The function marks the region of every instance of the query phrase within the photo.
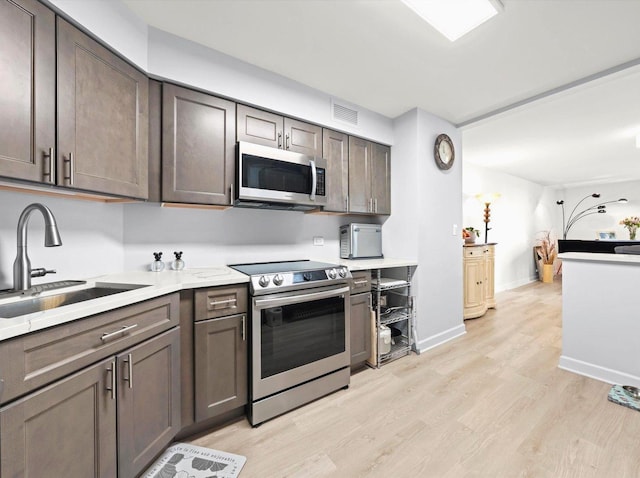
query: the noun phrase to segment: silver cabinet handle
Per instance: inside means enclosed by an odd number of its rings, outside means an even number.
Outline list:
[[[370,281],[366,280],[354,280],[353,283],[355,285],[359,285],[366,284]]]
[[[129,382],[128,383],[128,388],[132,389],[133,385],[133,371],[132,358],[132,354],[128,354],[124,361],[128,366],[128,377],[124,376],[123,377],[123,381]]]
[[[230,185],[229,191],[230,189],[230,199],[229,204],[233,204],[234,198],[234,185],[232,182]]]
[[[137,324],[132,324],[134,325],[124,326],[120,329],[116,331],[108,333],[104,333],[101,337],[101,341],[106,341],[113,337],[118,335],[123,334],[137,327],[139,325]]]
[[[241,319],[242,335],[242,341],[245,341],[246,334],[245,333],[245,328],[246,316],[243,315]]]
[[[289,150],[290,146],[290,135],[288,134],[286,134],[285,139],[285,149],[288,150]]]
[[[54,149],[55,148],[51,147],[48,149],[48,153],[46,153],[42,156],[46,159],[48,159],[48,165],[49,167],[48,172],[44,172],[43,175],[49,177],[49,183],[55,184],[56,180],[55,169],[55,158]]]
[[[64,177],[64,179],[69,181],[70,186],[74,184],[74,155],[73,153],[69,153],[68,159],[63,159],[64,162],[68,163],[69,171],[69,175]]]
[[[219,305],[223,305],[232,304],[234,308],[236,305],[237,299],[235,298],[231,298],[229,299],[213,301],[210,301],[209,304],[210,307],[215,307]]]
[[[377,213],[378,211],[378,201],[376,197],[374,200],[374,212]]]
[[[343,210],[348,211],[348,194],[345,198],[345,209]]]
[[[106,369],[108,375],[109,373],[111,377],[110,382],[110,387],[106,387],[106,390],[111,392],[111,399],[115,401],[116,395],[116,364],[115,360],[113,361],[112,361],[109,368]]]
[[[281,149],[282,147],[282,132],[278,132],[277,138],[278,137],[277,143],[277,147]]]

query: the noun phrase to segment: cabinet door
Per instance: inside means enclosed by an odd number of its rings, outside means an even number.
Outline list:
[[[349,170],[348,174],[349,178],[349,211],[356,213],[367,213],[371,211],[371,185],[370,180],[371,176],[370,165],[370,142],[359,138],[349,137]]]
[[[373,200],[373,210],[374,214],[391,215],[390,195],[391,191],[390,176],[390,147],[374,143],[371,143],[370,149],[371,161],[371,192]]]
[[[180,429],[181,404],[180,399],[180,373],[179,326],[128,350],[117,357],[118,385],[118,477],[134,477],[144,469],[172,440]]]
[[[477,258],[464,259],[464,319],[468,318],[479,317],[486,311],[486,307],[484,299],[484,287],[483,283],[485,274],[484,261],[482,257]]]
[[[147,168],[148,126],[148,80],[145,75],[62,19],[58,17],[57,44],[57,67],[58,161],[57,177],[59,185],[116,195],[143,198],[148,196]]]
[[[202,93],[165,83],[163,87],[163,114],[162,201],[223,205],[232,205],[231,189],[235,168],[235,103]]]
[[[248,388],[246,315],[242,314],[223,318],[196,322],[194,329],[195,341],[195,411],[196,421],[200,421],[240,407],[247,403],[248,399],[247,388]]]
[[[485,267],[484,294],[488,309],[489,308],[495,308],[496,304],[495,295],[495,246],[490,245],[485,248]]]
[[[0,477],[55,477],[76,478],[97,477],[101,478],[116,477],[116,400],[111,391],[114,361],[108,360],[96,364],[23,398],[0,410]]]
[[[52,172],[54,158],[44,158],[55,145],[55,14],[36,0],[0,0],[0,73],[0,176],[43,182],[55,183],[55,176]]]
[[[363,363],[368,359],[371,353],[371,307],[370,309],[371,293],[367,294],[359,294],[351,296],[350,319],[350,332],[351,364],[352,367]]]
[[[320,157],[322,156],[322,127],[286,117],[284,119],[284,149],[303,154]]]
[[[283,134],[283,124],[284,120],[282,116],[265,111],[238,104],[237,107],[237,140],[260,144],[277,148],[283,148],[284,141]]]
[[[327,195],[327,203],[324,207],[324,211],[343,212],[348,211],[349,177],[348,135],[323,128],[323,144],[322,155],[327,161],[326,181]]]

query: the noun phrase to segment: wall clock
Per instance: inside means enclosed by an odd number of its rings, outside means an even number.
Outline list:
[[[454,162],[455,154],[453,143],[450,137],[445,134],[440,134],[436,139],[434,147],[434,156],[436,164],[440,170],[447,170],[451,168]]]

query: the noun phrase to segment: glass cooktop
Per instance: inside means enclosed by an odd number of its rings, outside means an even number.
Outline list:
[[[241,264],[233,264],[228,266],[240,272],[251,276],[253,275],[274,274],[288,272],[301,272],[322,269],[329,269],[339,267],[335,264],[306,260],[298,260],[296,261],[286,261],[272,262]]]

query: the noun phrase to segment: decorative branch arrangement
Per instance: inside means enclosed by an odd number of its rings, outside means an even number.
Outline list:
[[[551,231],[543,231],[540,233],[542,237],[538,241],[535,247],[535,249],[538,259],[542,261],[544,265],[545,264],[553,264],[557,256],[557,253],[555,241],[551,237]]]

